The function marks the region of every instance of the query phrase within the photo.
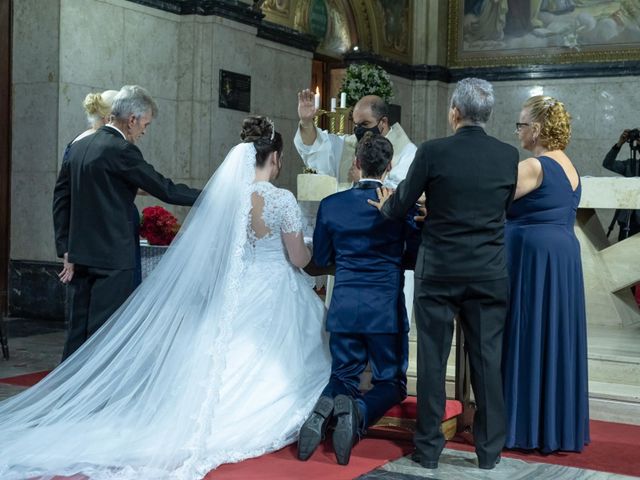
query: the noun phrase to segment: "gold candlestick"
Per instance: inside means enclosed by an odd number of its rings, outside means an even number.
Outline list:
[[[314,123],[317,127],[319,119],[322,115],[326,115],[329,119],[329,126],[328,131],[333,134],[344,135],[345,133],[346,120],[351,108],[343,108],[337,107],[335,111],[327,111],[320,109],[317,110],[314,119]]]

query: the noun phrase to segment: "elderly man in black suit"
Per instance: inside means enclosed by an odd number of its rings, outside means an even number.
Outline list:
[[[157,105],[146,90],[138,86],[124,86],[113,100],[111,121],[93,134],[73,144],[63,164],[54,190],[53,213],[57,254],[63,259],[63,269],[59,276],[62,282],[69,284],[68,332],[63,355],[63,361],[80,347],[122,304],[135,288],[134,273],[136,247],[133,232],[131,213],[135,197],[139,188],[167,203],[179,205],[193,205],[201,191],[182,184],[175,184],[157,172],[145,160],[135,143],[144,133],[157,113]]]
[[[387,217],[401,219],[424,192],[428,210],[415,269],[416,285],[414,298],[418,343],[418,415],[414,459],[426,468],[436,468],[445,442],[440,426],[445,406],[445,373],[452,340],[454,317],[459,314],[470,359],[471,380],[477,406],[473,429],[479,468],[492,469],[499,460],[504,443],[506,426],[501,377],[502,340],[508,302],[508,283],[504,243],[505,213],[514,196],[517,179],[518,150],[486,134],[483,127],[490,117],[494,102],[493,87],[484,80],[469,78],[459,82],[452,96],[448,120],[455,134],[449,137],[427,141],[420,146],[406,178],[391,196],[386,190],[380,193],[380,202],[373,202]]]

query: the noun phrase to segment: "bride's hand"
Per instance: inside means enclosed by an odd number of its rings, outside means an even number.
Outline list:
[[[374,206],[380,210],[381,210],[384,204],[390,197],[394,191],[386,187],[377,187],[376,190],[379,202],[369,199],[367,201],[370,205]]]

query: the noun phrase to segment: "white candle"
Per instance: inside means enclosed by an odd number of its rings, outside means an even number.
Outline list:
[[[320,107],[320,98],[319,87],[316,87],[316,91],[314,97],[314,107],[317,109],[321,108]]]
[[[337,99],[335,98],[331,98],[331,112],[335,112],[336,110],[337,103]]]
[[[340,95],[340,108],[346,108],[346,93],[344,92],[343,91]]]

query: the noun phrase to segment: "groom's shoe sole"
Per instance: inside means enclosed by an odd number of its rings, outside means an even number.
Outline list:
[[[313,453],[325,436],[326,429],[334,407],[333,398],[322,396],[315,405],[314,410],[310,416],[305,422],[301,428],[299,434],[297,455],[299,460],[307,461]]]
[[[341,465],[347,465],[350,459],[351,451],[356,440],[359,422],[357,407],[351,398],[345,395],[337,395],[334,400],[334,408],[333,412],[337,420],[336,426],[333,433],[333,444],[337,463]]]

